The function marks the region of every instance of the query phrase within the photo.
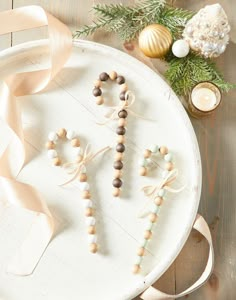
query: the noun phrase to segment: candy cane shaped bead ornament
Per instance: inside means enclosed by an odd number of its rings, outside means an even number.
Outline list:
[[[46,148],[48,151],[48,156],[52,161],[53,165],[60,166],[65,169],[68,169],[70,174],[74,174],[73,178],[68,181],[60,186],[63,186],[75,180],[79,180],[80,184],[79,184],[81,192],[81,197],[83,200],[85,211],[86,223],[88,227],[87,230],[88,235],[89,247],[91,253],[96,253],[98,250],[96,230],[96,220],[94,214],[93,203],[91,199],[90,186],[88,180],[86,168],[86,164],[90,162],[99,154],[109,149],[110,147],[103,148],[94,154],[89,153],[87,146],[83,154],[80,145],[80,141],[75,132],[70,130],[60,129],[57,133],[53,132],[49,133],[48,140],[46,144]],[[76,154],[75,160],[69,163],[67,162],[63,162],[62,158],[59,157],[56,148],[56,143],[60,140],[70,141],[72,147],[77,149]]]
[[[113,166],[114,170],[115,170],[114,174],[114,178],[112,183],[114,188],[113,193],[113,197],[119,197],[121,193],[121,188],[123,184],[121,177],[122,177],[123,161],[125,149],[125,138],[128,112],[125,108],[127,104],[128,98],[128,87],[125,81],[124,76],[118,75],[114,70],[108,74],[104,72],[99,75],[99,79],[95,81],[94,85],[93,94],[96,98],[96,104],[101,106],[104,102],[104,99],[102,95],[102,90],[101,88],[103,83],[109,80],[114,81],[120,86],[121,90],[119,97],[121,103],[120,110],[117,111],[118,117],[118,126],[116,130],[117,138],[116,152],[115,159]]]
[[[133,269],[133,273],[136,274],[141,271],[141,266],[146,250],[148,244],[152,238],[154,229],[157,222],[165,198],[168,192],[173,192],[177,193],[183,191],[184,187],[177,190],[170,187],[170,186],[176,179],[178,175],[178,170],[174,168],[173,155],[169,153],[167,147],[163,146],[159,148],[159,147],[155,145],[144,151],[144,156],[142,159],[142,163],[144,159],[150,159],[153,154],[160,153],[162,158],[166,161],[165,170],[162,175],[163,179],[162,179],[161,183],[155,186],[147,186],[143,188],[144,194],[149,198],[149,202],[142,210],[140,217],[146,216],[146,211],[148,206],[148,223],[145,231],[144,232],[143,240],[137,252],[137,257]],[[143,162],[145,163],[140,164],[142,168],[146,169],[139,175],[143,176],[148,174],[148,162]]]

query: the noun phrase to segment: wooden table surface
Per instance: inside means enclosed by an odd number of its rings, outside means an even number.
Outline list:
[[[203,170],[203,189],[199,211],[206,219],[210,226],[214,242],[215,252],[215,266],[213,274],[207,284],[187,297],[192,300],[236,300],[236,289],[233,285],[236,281],[236,256],[235,252],[236,242],[236,202],[234,198],[236,194],[236,185],[234,181],[236,177],[236,144],[235,140],[236,120],[236,91],[231,91],[228,95],[224,95],[222,105],[214,115],[209,118],[199,120],[191,119],[197,136],[201,153]],[[202,272],[206,262],[208,251],[207,243],[196,232],[192,232],[187,243],[176,260],[165,274],[156,282],[155,286],[164,291],[172,294],[180,292],[192,284]],[[62,1],[44,0],[0,0],[0,10],[4,10],[32,4],[37,4],[42,6],[69,26],[73,30],[84,24],[89,24],[94,17],[90,11],[93,4],[99,3],[117,3],[132,4],[136,1],[128,0],[105,0],[101,1],[85,0],[66,0]],[[33,31],[17,33],[0,37],[0,50],[22,42],[45,37],[45,29],[40,29],[37,34]],[[234,56],[236,52],[236,45],[231,42],[225,54],[218,59],[218,63],[228,80],[236,83],[236,69],[234,65]],[[123,50],[123,46],[116,36],[102,32],[98,32],[91,39]],[[232,40],[236,41],[235,26],[235,17],[236,9],[233,0],[217,1],[222,3],[232,23]],[[197,10],[205,5],[215,3],[212,1],[176,0],[176,5]],[[138,52],[130,53],[160,72],[163,68],[158,60],[143,59]]]

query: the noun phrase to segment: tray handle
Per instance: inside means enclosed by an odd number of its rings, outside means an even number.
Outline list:
[[[159,300],[174,299],[179,298],[191,293],[203,285],[209,278],[212,272],[214,264],[214,253],[212,239],[208,224],[207,224],[205,220],[202,216],[198,214],[193,225],[193,228],[203,235],[206,239],[209,245],[209,254],[207,263],[205,268],[202,274],[198,280],[191,286],[187,289],[179,294],[175,295],[169,295],[160,291],[153,287],[152,286],[147,289],[140,297],[141,299],[146,300]]]

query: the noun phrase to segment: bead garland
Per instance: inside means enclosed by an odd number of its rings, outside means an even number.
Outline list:
[[[117,136],[118,134],[117,140],[115,160],[113,165],[114,171],[115,169],[114,175],[114,179],[112,183],[114,188],[113,193],[113,197],[119,197],[121,193],[121,188],[123,184],[121,179],[122,175],[123,163],[122,161],[124,157],[125,147],[124,142],[125,144],[125,137],[127,121],[128,113],[126,109],[121,109],[118,113],[118,126],[116,130]],[[102,96],[102,91],[101,89],[102,83],[108,81],[109,79],[114,82],[115,81],[121,88],[121,92],[119,96],[121,102],[128,101],[127,95],[128,87],[125,81],[124,76],[118,75],[114,70],[108,74],[104,72],[99,75],[99,79],[95,81],[94,85],[93,94],[96,98],[96,105],[100,105],[104,104],[104,100]]]
[[[153,231],[158,219],[164,200],[166,193],[165,186],[169,184],[168,180],[155,194],[153,198],[154,202],[151,209],[148,217],[149,221],[146,229],[144,233],[144,237],[142,242],[137,252],[137,257],[133,269],[133,273],[136,274],[140,272],[141,268],[141,264],[143,260],[146,250],[148,242],[151,240]],[[169,175],[168,174],[174,170],[173,155],[168,152],[168,148],[164,146],[158,147],[157,145],[153,145],[144,151],[144,158],[140,162],[141,169],[140,170],[140,176],[146,176],[148,171],[148,166],[149,162],[148,159],[150,159],[152,155],[160,153],[162,157],[166,161],[165,170],[162,177],[165,178]],[[149,196],[151,195],[146,195]]]
[[[89,247],[91,253],[96,253],[98,250],[96,230],[95,226],[96,222],[94,215],[93,203],[91,199],[90,186],[88,182],[87,183],[88,178],[87,176],[86,167],[83,165],[78,176],[82,199],[84,199],[85,214],[87,227]],[[53,132],[49,133],[48,137],[48,141],[45,146],[48,151],[48,156],[52,161],[53,165],[63,167],[67,165],[67,161],[63,163],[62,159],[58,155],[56,148],[56,144],[59,139],[64,140],[70,140],[72,147],[77,148],[77,155],[75,163],[79,163],[83,161],[83,155],[80,146],[80,141],[75,132],[70,130],[67,130],[63,128],[57,132]]]

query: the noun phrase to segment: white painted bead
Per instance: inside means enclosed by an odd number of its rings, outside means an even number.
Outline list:
[[[143,257],[141,256],[137,256],[135,261],[135,265],[140,265],[142,261]]]
[[[93,205],[92,201],[89,199],[84,199],[83,202],[84,207],[87,208],[91,208]]]
[[[153,205],[151,208],[151,212],[157,214],[159,210],[159,206],[158,206],[154,204]]]
[[[166,178],[169,172],[169,171],[166,170],[162,172],[162,177],[163,179]]]
[[[89,226],[94,226],[96,222],[95,218],[93,217],[87,217],[86,220],[86,225]]]
[[[97,236],[95,235],[89,234],[88,236],[88,240],[89,244],[97,243]]]
[[[49,149],[47,153],[49,158],[52,159],[57,157],[57,151],[53,149],[50,149],[50,151]]]
[[[152,230],[152,229],[154,225],[152,222],[148,221],[147,228],[147,230]]]
[[[80,190],[83,191],[87,191],[91,188],[90,187],[88,182],[81,182],[80,185]]]
[[[148,241],[146,239],[142,239],[141,243],[140,244],[141,247],[144,248],[147,246]]]
[[[173,43],[172,50],[173,53],[176,57],[181,58],[185,57],[189,54],[190,48],[189,43],[186,41],[182,39],[180,40],[178,40]]]
[[[50,132],[48,136],[48,139],[53,142],[56,142],[58,140],[58,136],[56,132]]]
[[[82,174],[86,174],[86,170],[87,171],[85,166],[83,165],[81,168],[81,172]]]
[[[82,154],[81,147],[77,147],[75,148],[76,152],[77,157],[78,156]]]
[[[158,145],[154,144],[152,145],[148,148],[152,153],[157,153],[159,149]]]
[[[139,166],[143,167],[147,166],[148,163],[146,159],[144,158],[140,158],[138,162]]]
[[[163,197],[164,197],[165,193],[166,193],[165,189],[160,189],[158,193],[158,196]]]
[[[76,133],[72,130],[68,130],[67,132],[67,136],[66,134],[67,139],[71,140],[72,139],[76,137]]]
[[[172,153],[169,153],[164,156],[165,161],[170,162],[172,162],[173,158],[173,157]]]

